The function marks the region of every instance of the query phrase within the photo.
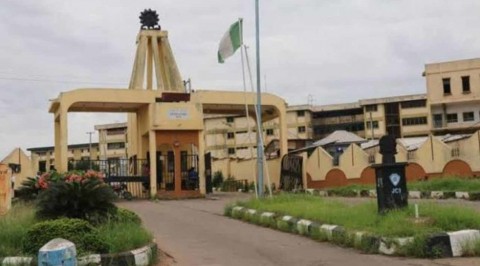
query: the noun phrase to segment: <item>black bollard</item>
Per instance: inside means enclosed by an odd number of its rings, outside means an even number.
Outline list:
[[[397,163],[395,159],[396,149],[396,141],[394,137],[387,135],[381,138],[379,142],[380,152],[382,155],[382,163],[371,166],[375,168],[378,211],[380,214],[384,214],[389,210],[394,209],[403,208],[408,206],[408,193],[406,184],[405,169],[407,163]]]

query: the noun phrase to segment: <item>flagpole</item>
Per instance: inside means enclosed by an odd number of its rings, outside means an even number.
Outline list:
[[[263,151],[263,141],[261,140],[263,132],[262,127],[262,119],[261,96],[260,59],[259,21],[259,0],[255,0],[255,10],[256,32],[256,67],[257,89],[257,167],[258,175],[257,173],[258,181],[258,191],[259,197],[263,197]]]

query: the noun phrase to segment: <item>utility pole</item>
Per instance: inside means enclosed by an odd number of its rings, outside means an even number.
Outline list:
[[[263,143],[262,139],[263,135],[262,124],[262,119],[261,96],[261,86],[260,63],[260,42],[259,13],[259,0],[255,0],[256,36],[256,68],[257,90],[257,153],[258,189],[258,193],[259,197],[263,197],[263,150]]]
[[[86,132],[86,134],[89,134],[89,163],[90,167],[89,165],[90,170],[92,170],[92,159],[91,161],[92,153],[92,134],[96,133],[93,131],[88,131],[90,132]]]

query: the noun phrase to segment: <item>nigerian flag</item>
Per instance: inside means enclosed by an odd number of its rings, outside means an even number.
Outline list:
[[[218,54],[218,63],[224,63],[224,60],[234,54],[235,51],[241,46],[242,42],[242,19],[238,19],[240,20],[231,25],[229,29],[222,38],[219,45]]]

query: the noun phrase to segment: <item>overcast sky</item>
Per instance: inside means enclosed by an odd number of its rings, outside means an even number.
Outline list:
[[[219,41],[231,23],[243,16],[245,41],[250,47],[251,58],[254,59],[254,0],[157,0],[153,1],[99,0],[70,1],[60,0],[0,0],[0,115],[2,122],[0,133],[0,160],[16,147],[26,148],[53,145],[53,115],[48,113],[49,99],[56,98],[60,92],[83,87],[110,87],[127,88],[135,51],[135,38],[139,28],[139,13],[147,7],[158,11],[162,28],[169,31],[169,38],[183,79],[192,78],[193,89],[242,90],[242,83],[239,53],[222,65],[217,63],[216,55]],[[480,0],[410,0],[396,1],[374,0],[338,0],[334,1],[312,0],[261,0],[261,55],[262,85],[266,84],[266,91],[282,96],[290,104],[307,104],[308,95],[312,95],[315,104],[328,104],[357,101],[357,99],[421,93],[425,92],[425,82],[421,75],[425,63],[480,57]],[[87,131],[92,131],[95,124],[126,121],[124,115],[75,113],[69,115],[69,144],[88,143]]]

